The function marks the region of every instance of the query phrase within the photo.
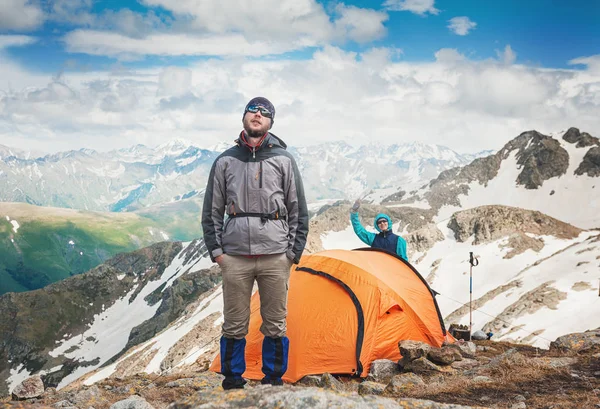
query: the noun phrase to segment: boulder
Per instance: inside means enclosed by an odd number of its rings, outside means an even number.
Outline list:
[[[480,365],[480,364],[477,360],[468,358],[466,358],[460,361],[456,361],[451,364],[451,367],[458,370],[467,370],[472,369]]]
[[[382,395],[387,385],[381,383],[370,381],[364,381],[359,385],[358,392],[361,395]]]
[[[388,383],[392,377],[400,373],[399,367],[397,363],[393,361],[385,359],[379,359],[372,362],[367,379],[371,381],[379,382],[384,383]]]
[[[330,389],[340,391],[338,390],[343,390],[343,384],[332,375],[328,373],[324,373],[321,378],[321,382],[320,386],[326,389]]]
[[[42,396],[44,392],[44,385],[42,380],[39,375],[35,375],[26,379],[16,386],[12,392],[12,396],[14,400],[24,400],[36,398]]]
[[[154,409],[154,407],[147,402],[143,397],[134,395],[124,400],[119,401],[111,405],[109,409]]]
[[[400,394],[409,389],[411,389],[417,385],[423,385],[424,383],[423,379],[417,375],[413,373],[403,373],[405,374],[395,375],[385,389],[385,392],[393,394]]]
[[[398,343],[399,348],[402,358],[399,362],[400,367],[404,367],[405,365],[414,360],[422,357],[426,357],[431,348],[431,346],[423,342],[409,340],[405,340]]]
[[[412,372],[418,374],[429,374],[442,371],[440,367],[435,364],[424,357],[421,357],[410,362],[404,366],[404,370]]]
[[[477,348],[475,344],[473,342],[469,341],[463,342],[464,341],[460,341],[455,344],[459,349],[460,352],[463,357],[468,358],[474,359],[476,356]]]
[[[321,376],[313,375],[306,375],[296,383],[296,384],[300,386],[315,387],[321,387]]]
[[[463,360],[462,355],[458,349],[445,346],[441,348],[433,348],[428,352],[427,357],[429,360],[437,364],[445,365],[449,365],[456,361]]]
[[[600,350],[600,328],[588,331],[581,333],[573,333],[559,337],[550,344],[550,349],[557,349],[562,351],[583,352],[597,349]]]

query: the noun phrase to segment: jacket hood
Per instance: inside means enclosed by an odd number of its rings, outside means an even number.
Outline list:
[[[378,227],[377,222],[379,219],[383,218],[387,219],[388,223],[388,230],[392,230],[392,221],[390,217],[387,214],[381,213],[377,215],[374,220],[374,225],[375,229],[379,232],[381,232],[381,229]]]

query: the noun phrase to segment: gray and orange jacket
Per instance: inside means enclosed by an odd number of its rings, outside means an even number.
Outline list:
[[[236,141],[237,145],[223,152],[213,163],[205,193],[202,214],[202,224],[205,242],[212,260],[224,253],[232,255],[262,255],[286,253],[287,257],[295,263],[299,262],[307,240],[309,217],[300,173],[293,157],[286,149],[287,145],[274,134],[268,133],[261,145],[253,150],[240,138]]]

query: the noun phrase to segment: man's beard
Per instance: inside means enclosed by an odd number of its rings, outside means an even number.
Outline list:
[[[255,130],[251,130],[245,129],[246,135],[251,138],[259,138],[263,137],[264,134],[265,136],[266,131]]]

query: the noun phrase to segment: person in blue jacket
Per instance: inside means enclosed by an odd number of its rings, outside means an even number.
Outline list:
[[[361,225],[358,214],[358,210],[360,206],[360,202],[358,199],[351,208],[350,218],[355,233],[364,243],[374,248],[379,248],[396,254],[408,262],[407,251],[407,244],[405,240],[392,232],[392,221],[390,217],[383,213],[378,214],[374,220],[374,227],[379,232],[378,234],[368,231]]]

